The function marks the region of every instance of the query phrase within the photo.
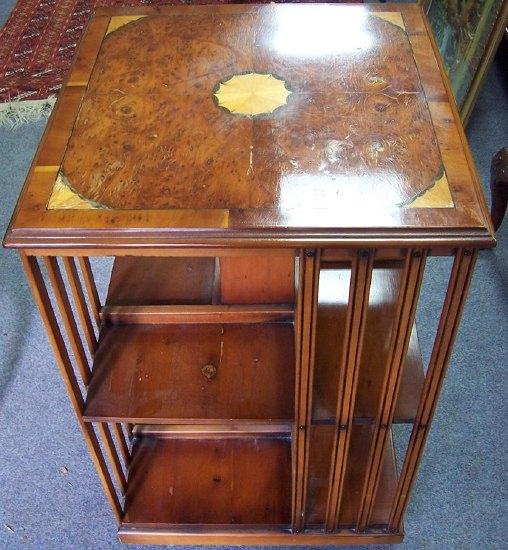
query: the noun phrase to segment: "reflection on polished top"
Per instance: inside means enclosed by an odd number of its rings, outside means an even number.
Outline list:
[[[443,177],[442,161],[409,42],[398,12],[392,18],[356,10],[347,12],[323,6],[306,17],[297,11],[279,12],[274,16],[229,13],[219,16],[147,16],[127,23],[109,35],[100,52],[63,163],[60,180],[91,204],[113,209],[178,208],[295,208],[301,204],[385,204],[405,206],[430,189]],[[261,110],[262,118],[240,119],[216,108],[214,94],[250,93],[251,105],[243,103],[245,114],[256,114],[256,106],[276,92],[281,83],[283,97]],[[241,73],[251,71],[277,74],[260,82]],[[445,180],[442,207],[454,206]],[[48,208],[65,208],[68,204],[56,194]]]
[[[27,216],[33,226],[51,227],[58,218],[61,227],[106,228],[136,227],[134,210],[148,213],[137,218],[139,227],[249,229],[269,228],[432,227],[479,228],[488,233],[475,175],[456,124],[421,15],[415,6],[383,6],[383,10],[364,6],[300,5],[296,6],[217,6],[174,8],[97,17],[91,25],[31,177],[39,180],[37,215]],[[62,147],[47,142],[58,131]],[[148,211],[167,212],[154,218]],[[113,224],[107,212],[116,211]],[[45,201],[39,189],[47,189]]]

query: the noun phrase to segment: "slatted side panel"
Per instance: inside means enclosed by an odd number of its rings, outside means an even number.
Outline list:
[[[310,249],[301,251],[299,257],[299,279],[295,320],[296,377],[295,388],[295,415],[293,439],[293,468],[292,527],[294,532],[298,533],[303,530],[305,513],[309,454],[309,435],[311,419],[313,372],[316,320],[317,304],[319,280],[320,254],[319,250]]]
[[[353,419],[356,391],[365,326],[369,302],[369,292],[373,266],[374,250],[359,250],[354,258],[352,263],[349,296],[343,340],[343,352],[338,364],[339,376],[335,433],[332,454],[325,522],[325,531],[333,531],[337,526],[343,490],[345,473],[348,466],[348,455]]]
[[[309,413],[300,427],[315,426],[334,440],[330,450],[324,450],[331,456],[327,498],[322,527],[325,532],[339,533],[346,529],[365,534],[381,531],[401,534],[403,516],[425,443],[464,304],[477,253],[473,250],[457,249],[444,301],[429,367],[425,372],[420,362],[418,380],[409,379],[422,392],[411,389],[411,424],[415,418],[406,454],[396,460],[402,467],[398,475],[395,464],[392,429],[411,342],[415,335],[415,318],[428,257],[432,251],[426,248],[413,248],[401,252],[401,261],[392,268],[396,271],[390,291],[384,295],[379,282],[386,274],[386,264],[377,260],[376,250],[359,250],[350,255],[349,295],[341,335],[342,343],[337,361],[336,413],[333,428],[326,419],[311,419]],[[356,405],[359,376],[375,349],[372,344],[372,335],[366,356],[362,357],[364,336],[371,327],[379,331],[379,321],[371,325],[368,320],[377,306],[378,311],[390,312],[379,346],[384,346],[380,366],[384,364],[375,388],[369,388],[373,400],[372,417],[357,416]],[[312,404],[312,390],[306,386],[297,388],[297,395],[307,394],[306,407]],[[319,527],[315,519],[321,517],[320,507],[315,507],[308,528],[314,530]],[[316,310],[308,314],[315,323],[320,302],[315,298],[307,307]],[[312,377],[300,372],[300,384],[312,384]],[[300,497],[303,506],[296,509],[298,514],[305,510],[305,486]],[[302,463],[308,459],[310,441],[307,437]],[[304,328],[305,314],[297,309],[297,320]],[[384,299],[391,299],[392,307],[379,306]],[[307,473],[304,469],[305,473],[296,483],[307,482]],[[305,269],[299,282],[305,289]],[[301,291],[302,304],[305,304],[305,291]],[[307,341],[302,327],[301,342]],[[320,266],[330,265],[321,259]],[[315,372],[321,372],[318,361]],[[423,333],[429,327],[420,327]]]
[[[426,376],[410,438],[390,513],[388,531],[397,532],[401,530],[403,517],[414,481],[435,410],[439,394],[444,378],[458,328],[477,257],[477,250],[459,249],[456,253],[451,273]]]
[[[395,317],[393,323],[386,370],[381,389],[380,405],[374,421],[374,432],[370,448],[357,523],[357,528],[361,531],[365,530],[370,523],[381,473],[382,461],[390,432],[400,384],[403,364],[406,357],[415,319],[417,304],[427,256],[427,250],[408,250],[404,264],[401,283],[398,297]]]
[[[75,260],[72,256],[62,260],[67,276],[67,286],[57,257],[49,256],[43,258],[51,288],[61,321],[61,327],[53,306],[37,257],[21,254],[21,259],[33,294],[39,309],[62,376],[81,429],[111,506],[118,521],[122,518],[122,496],[128,487],[126,473],[130,460],[130,452],[124,430],[120,424],[97,423],[93,424],[84,422],[83,415],[86,390],[91,376],[91,365],[98,341],[100,303],[91,268],[87,258],[81,258],[79,262],[86,291],[85,295]]]

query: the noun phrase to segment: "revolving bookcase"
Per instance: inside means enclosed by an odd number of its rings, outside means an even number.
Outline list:
[[[482,193],[439,57],[420,8],[412,4],[378,5],[189,6],[98,11],[88,27],[68,81],[60,94],[3,243],[18,250],[79,423],[124,542],[174,544],[391,544],[403,540],[403,517],[430,426],[479,249],[495,244]],[[415,319],[426,270],[432,262],[449,258],[450,272],[429,361],[423,361]],[[396,443],[400,426],[409,428],[406,445]]]

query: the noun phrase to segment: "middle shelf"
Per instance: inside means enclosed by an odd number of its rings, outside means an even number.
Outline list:
[[[292,420],[294,413],[294,354],[293,327],[291,323],[265,323],[237,325],[148,325],[140,324],[107,326],[103,329],[95,359],[92,379],[89,387],[84,416],[89,421],[117,421],[135,423],[195,423],[228,419],[241,420]]]

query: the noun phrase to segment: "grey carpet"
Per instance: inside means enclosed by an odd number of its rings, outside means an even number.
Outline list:
[[[16,0],[0,0],[0,28],[3,26],[13,8],[16,3]]]
[[[2,250],[0,266],[1,295],[0,376],[0,549],[92,549],[121,548],[115,537],[115,524],[75,421],[15,252]],[[498,235],[499,245],[494,251],[485,251],[481,254],[454,354],[405,523],[407,536],[400,549],[449,549],[506,548],[506,444],[507,438],[506,383],[508,316],[508,223],[507,219]],[[508,142],[508,95],[499,58],[489,74],[468,128],[468,134],[483,184],[487,190],[491,155]],[[0,130],[1,231],[5,229],[43,128],[41,123],[23,127],[15,131]],[[438,291],[446,283],[446,262],[432,261],[428,270],[422,305],[418,313],[419,326],[427,329],[436,325],[434,306],[438,304]],[[421,329],[424,351],[428,357],[430,340]],[[7,2],[0,4],[0,21],[6,11]]]

